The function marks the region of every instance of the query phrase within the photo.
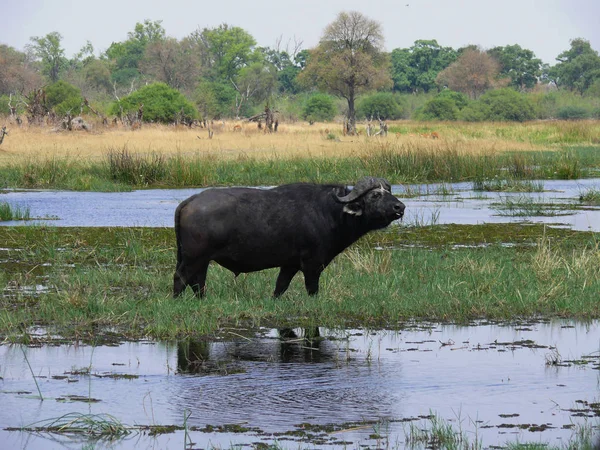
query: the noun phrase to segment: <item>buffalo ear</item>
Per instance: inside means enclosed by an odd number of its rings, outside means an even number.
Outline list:
[[[344,206],[343,211],[348,214],[358,216],[362,215],[363,211],[361,205],[357,202],[352,202],[345,205]]]

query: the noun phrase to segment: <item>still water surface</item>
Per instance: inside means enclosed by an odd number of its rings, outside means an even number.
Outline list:
[[[393,193],[400,195],[408,192],[420,192],[419,196],[403,200],[407,207],[404,223],[434,224],[473,224],[530,221],[564,225],[576,230],[586,230],[600,231],[600,208],[571,209],[570,206],[579,206],[578,197],[589,188],[600,190],[600,179],[584,179],[580,180],[554,180],[541,182],[545,188],[543,193],[482,193],[472,191],[472,183],[439,184],[402,186],[396,185],[392,187]],[[30,209],[31,215],[38,218],[50,217],[56,219],[43,222],[56,226],[117,226],[172,227],[174,211],[180,202],[202,189],[156,189],[119,193],[76,192],[64,191],[10,191],[0,196],[0,200],[9,202],[13,206]],[[500,216],[494,204],[508,199],[529,199],[537,203],[557,203],[567,215],[544,217],[514,217]],[[0,222],[0,225],[17,225],[40,222],[35,220],[28,222]],[[443,191],[449,195],[438,195]]]
[[[0,448],[23,449],[82,448],[81,438],[5,430],[76,412],[88,414],[108,413],[127,425],[184,425],[184,414],[189,414],[188,427],[236,425],[257,429],[243,433],[190,431],[195,448],[278,442],[285,448],[384,446],[405,448],[406,435],[411,423],[423,428],[430,424],[423,417],[432,413],[465,432],[470,440],[481,439],[485,448],[517,441],[544,442],[559,446],[571,440],[577,424],[598,424],[597,412],[585,406],[600,400],[600,323],[557,322],[514,325],[482,324],[466,327],[434,324],[410,326],[400,331],[339,331],[320,329],[324,340],[310,343],[301,339],[283,343],[275,330],[261,330],[242,339],[240,330],[232,331],[227,339],[214,342],[179,343],[171,342],[126,342],[116,346],[61,345],[24,348],[45,400],[35,399],[37,391],[21,347],[0,345],[0,443]],[[184,448],[184,431],[151,437],[138,431],[118,443],[99,443],[96,448]],[[293,434],[307,425],[334,425],[346,431],[326,432],[321,429],[318,444],[302,443]],[[69,396],[92,397],[99,402],[68,401]],[[77,369],[91,367],[90,375],[76,375]],[[562,365],[548,365],[549,361],[560,361]],[[115,375],[133,375],[128,380]]]

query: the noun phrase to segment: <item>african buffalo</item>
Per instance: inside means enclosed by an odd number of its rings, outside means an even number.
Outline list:
[[[366,177],[356,183],[352,190],[342,185],[326,185],[302,183],[284,185],[270,189],[242,188],[222,188],[208,189],[185,200],[177,208],[175,214],[175,229],[177,244],[177,263],[174,279],[174,297],[179,296],[188,285],[200,296],[204,295],[207,271],[210,261],[214,261],[236,274],[281,267],[273,294],[276,298],[286,291],[294,275],[299,271],[303,271],[307,293],[311,295],[317,294],[320,274],[337,255],[369,231],[385,227],[404,215],[405,205],[391,194],[391,186],[385,179]]]

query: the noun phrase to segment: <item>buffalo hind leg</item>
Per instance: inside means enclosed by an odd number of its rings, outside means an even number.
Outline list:
[[[276,285],[275,290],[273,296],[278,297],[284,293],[288,288],[293,278],[298,271],[298,268],[288,267],[282,267],[276,281]]]
[[[174,276],[173,293],[173,297],[177,297],[181,295],[181,293],[185,290],[186,286],[186,284],[179,271],[180,270],[180,266],[179,265],[176,269]]]
[[[322,271],[304,271],[305,285],[308,294],[312,296],[317,294],[319,289],[319,279]]]
[[[174,295],[175,297],[181,294],[187,286],[191,286],[193,291],[197,296],[202,297],[205,293],[205,286],[206,278],[209,262],[197,261],[191,264],[181,263],[176,272],[174,278]]]

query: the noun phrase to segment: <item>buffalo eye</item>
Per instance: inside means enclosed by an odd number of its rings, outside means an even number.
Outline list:
[[[374,191],[373,194],[373,198],[380,198],[382,195],[383,194],[379,191]]]

